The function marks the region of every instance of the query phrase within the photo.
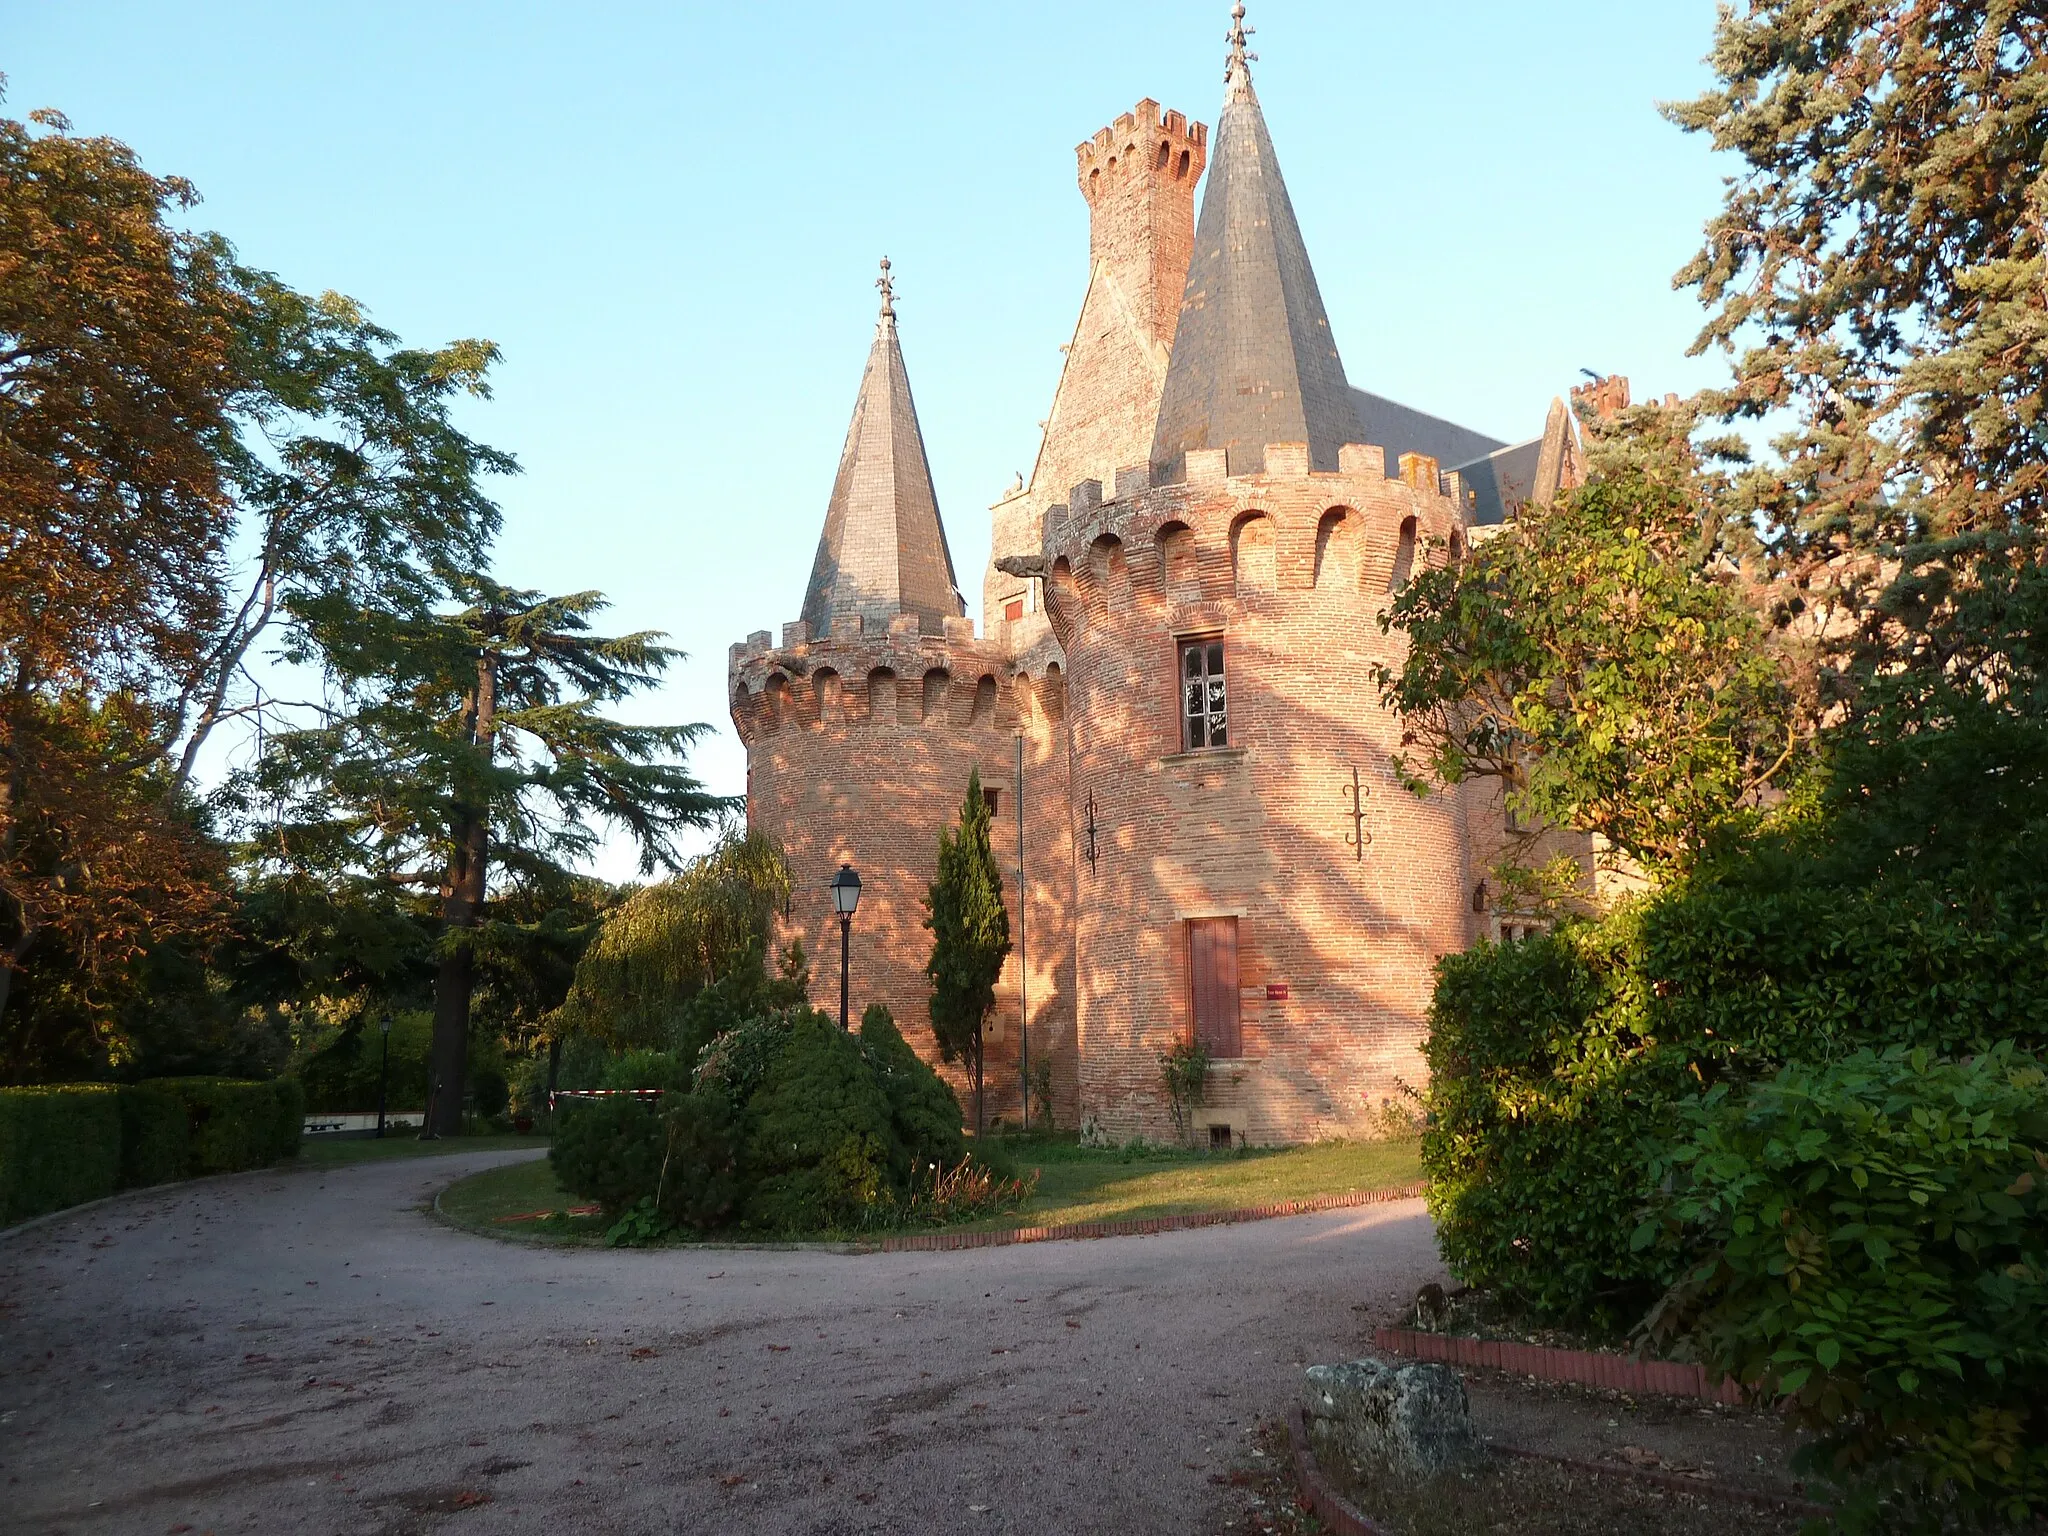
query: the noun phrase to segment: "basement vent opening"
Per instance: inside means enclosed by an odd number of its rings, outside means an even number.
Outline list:
[[[1232,1146],[1233,1130],[1228,1124],[1212,1124],[1209,1128],[1211,1150],[1229,1150]]]

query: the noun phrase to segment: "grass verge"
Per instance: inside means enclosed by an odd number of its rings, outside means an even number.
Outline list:
[[[1037,1171],[1040,1181],[1033,1197],[1021,1210],[965,1226],[960,1230],[993,1230],[1238,1209],[1318,1196],[1399,1188],[1420,1180],[1419,1146],[1413,1141],[1330,1144],[1216,1154],[1140,1149],[1084,1149],[1069,1143],[1010,1143],[1004,1149],[1022,1171]],[[545,1159],[486,1171],[456,1182],[441,1196],[442,1215],[469,1229],[493,1235],[562,1240],[592,1240],[605,1229],[601,1217],[569,1217],[565,1213],[582,1202],[561,1188]],[[538,1212],[556,1213],[544,1220],[504,1221]],[[532,1146],[532,1138],[504,1138]],[[478,1150],[487,1139],[473,1138]]]
[[[464,1153],[519,1150],[546,1150],[547,1138],[535,1135],[497,1134],[443,1137],[433,1141],[420,1142],[415,1131],[383,1139],[331,1140],[308,1138],[302,1142],[296,1161],[282,1166],[331,1167],[398,1158],[432,1157]]]

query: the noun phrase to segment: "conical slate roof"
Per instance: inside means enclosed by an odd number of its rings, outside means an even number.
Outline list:
[[[884,628],[898,614],[916,613],[925,632],[939,632],[944,617],[964,615],[898,337],[887,259],[878,283],[883,295],[881,313],[844,446],[801,615],[815,637],[829,633],[836,619],[859,615],[868,629]]]
[[[1164,479],[1179,479],[1190,449],[1226,448],[1230,473],[1258,472],[1268,443],[1307,441],[1313,469],[1335,470],[1339,445],[1360,440],[1360,425],[1316,282],[1249,73],[1241,4],[1234,12],[1226,96],[1215,138],[1190,268],[1150,456]]]

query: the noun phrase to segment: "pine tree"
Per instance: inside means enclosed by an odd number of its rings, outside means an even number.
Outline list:
[[[1767,460],[1739,482],[1731,534],[1762,533],[1761,554],[1787,576],[1785,617],[1820,650],[1820,677],[1839,694],[1852,733],[1872,738],[1946,727],[1958,712],[2002,717],[2007,726],[2048,718],[2048,676],[2033,638],[2048,598],[2048,105],[2048,12],[2016,0],[1757,0],[1723,9],[1711,57],[1718,87],[1666,112],[1742,162],[1699,254],[1679,276],[1713,311],[1695,349],[1720,346],[1735,360],[1735,383],[1704,402],[1731,419],[1790,423]]]
[[[1003,902],[1001,876],[990,841],[991,817],[976,769],[971,771],[958,827],[941,832],[937,876],[926,901],[925,926],[934,933],[933,948],[926,970],[932,984],[930,1011],[934,1035],[945,1062],[965,1061],[973,1082],[977,1138],[984,1133],[984,1024],[994,1004],[994,990],[1011,947],[1008,919]]]
[[[308,872],[332,886],[429,892],[439,920],[432,1075],[441,1086],[434,1130],[459,1130],[480,935],[493,870],[518,883],[557,881],[596,850],[600,821],[623,830],[640,846],[642,870],[682,867],[675,833],[712,824],[731,804],[703,789],[681,760],[703,726],[635,726],[610,718],[603,709],[649,686],[678,654],[647,633],[607,638],[590,634],[589,616],[606,606],[596,592],[553,598],[474,577],[465,582],[473,602],[458,614],[412,621],[330,600],[306,606],[300,616],[325,659],[334,696],[320,724],[281,734],[238,790],[251,822],[253,854],[263,866]]]

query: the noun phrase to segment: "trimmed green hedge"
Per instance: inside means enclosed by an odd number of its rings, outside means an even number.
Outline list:
[[[303,1124],[304,1096],[300,1085],[289,1077],[261,1083],[198,1077],[154,1080],[178,1093],[184,1101],[190,1130],[189,1171],[194,1175],[236,1171],[265,1166],[297,1154]]]
[[[121,1186],[141,1187],[182,1179],[189,1174],[190,1136],[186,1103],[172,1081],[153,1080],[122,1087],[120,1091],[121,1123]]]
[[[117,1189],[121,1173],[122,1129],[119,1090],[113,1085],[87,1084],[0,1089],[0,1222],[11,1223],[109,1195]]]
[[[270,1165],[296,1155],[303,1126],[304,1096],[294,1079],[254,1082],[198,1077],[153,1079],[130,1085],[82,1084],[0,1089],[0,1225],[107,1196],[120,1189],[152,1185],[201,1174],[238,1171]]]

